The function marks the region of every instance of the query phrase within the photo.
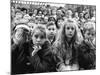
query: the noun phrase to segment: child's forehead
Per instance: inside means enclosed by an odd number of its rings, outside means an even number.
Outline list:
[[[65,23],[66,27],[75,27],[75,24],[73,23],[66,23],[66,25]]]
[[[49,25],[48,28],[56,28],[56,26],[54,25]]]
[[[86,32],[91,33],[95,33],[95,30],[91,29],[87,29]]]
[[[37,30],[34,31],[34,35],[44,35],[45,33],[37,29]]]

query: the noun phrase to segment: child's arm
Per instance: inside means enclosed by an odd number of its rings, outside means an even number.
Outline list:
[[[51,55],[52,57],[51,53],[47,52],[47,55],[45,51],[45,53],[42,54],[44,55],[41,55],[37,53],[33,56],[30,58],[30,59],[32,66],[33,64],[34,72],[47,72],[51,71],[52,64],[53,65],[54,65],[52,61]],[[42,51],[41,50],[41,52],[42,52]]]

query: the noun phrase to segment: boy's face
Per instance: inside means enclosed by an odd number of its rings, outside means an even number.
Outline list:
[[[38,45],[43,45],[46,40],[46,38],[44,34],[44,33],[39,30],[36,30],[33,34],[32,38],[33,44]]]
[[[22,41],[24,39],[23,36],[23,29],[17,29],[15,35],[15,39],[18,41]]]
[[[75,25],[72,23],[68,23],[65,27],[65,34],[67,38],[72,38],[74,36],[75,32]]]
[[[85,39],[87,39],[93,41],[93,40],[95,37],[95,31],[91,30],[86,30],[86,32],[84,34]]]
[[[54,25],[50,25],[52,26],[48,26],[47,31],[47,35],[50,36],[55,36],[57,31],[56,26]]]

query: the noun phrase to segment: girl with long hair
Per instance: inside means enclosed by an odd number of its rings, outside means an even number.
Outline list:
[[[58,62],[57,67],[58,69],[56,70],[61,71],[74,70],[78,70],[79,69],[77,57],[78,57],[78,53],[77,48],[78,48],[78,44],[81,44],[79,43],[83,40],[82,39],[78,39],[81,37],[82,37],[82,36],[79,30],[76,22],[72,19],[68,19],[68,20],[64,22],[64,26],[62,28],[59,32],[58,38],[57,39],[54,44],[54,47],[53,52],[57,55],[57,59],[58,58],[62,61]]]

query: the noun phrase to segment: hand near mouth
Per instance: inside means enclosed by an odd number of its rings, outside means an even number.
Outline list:
[[[41,48],[41,46],[39,45],[37,45],[33,47],[34,49],[32,52],[32,56],[34,56]]]

